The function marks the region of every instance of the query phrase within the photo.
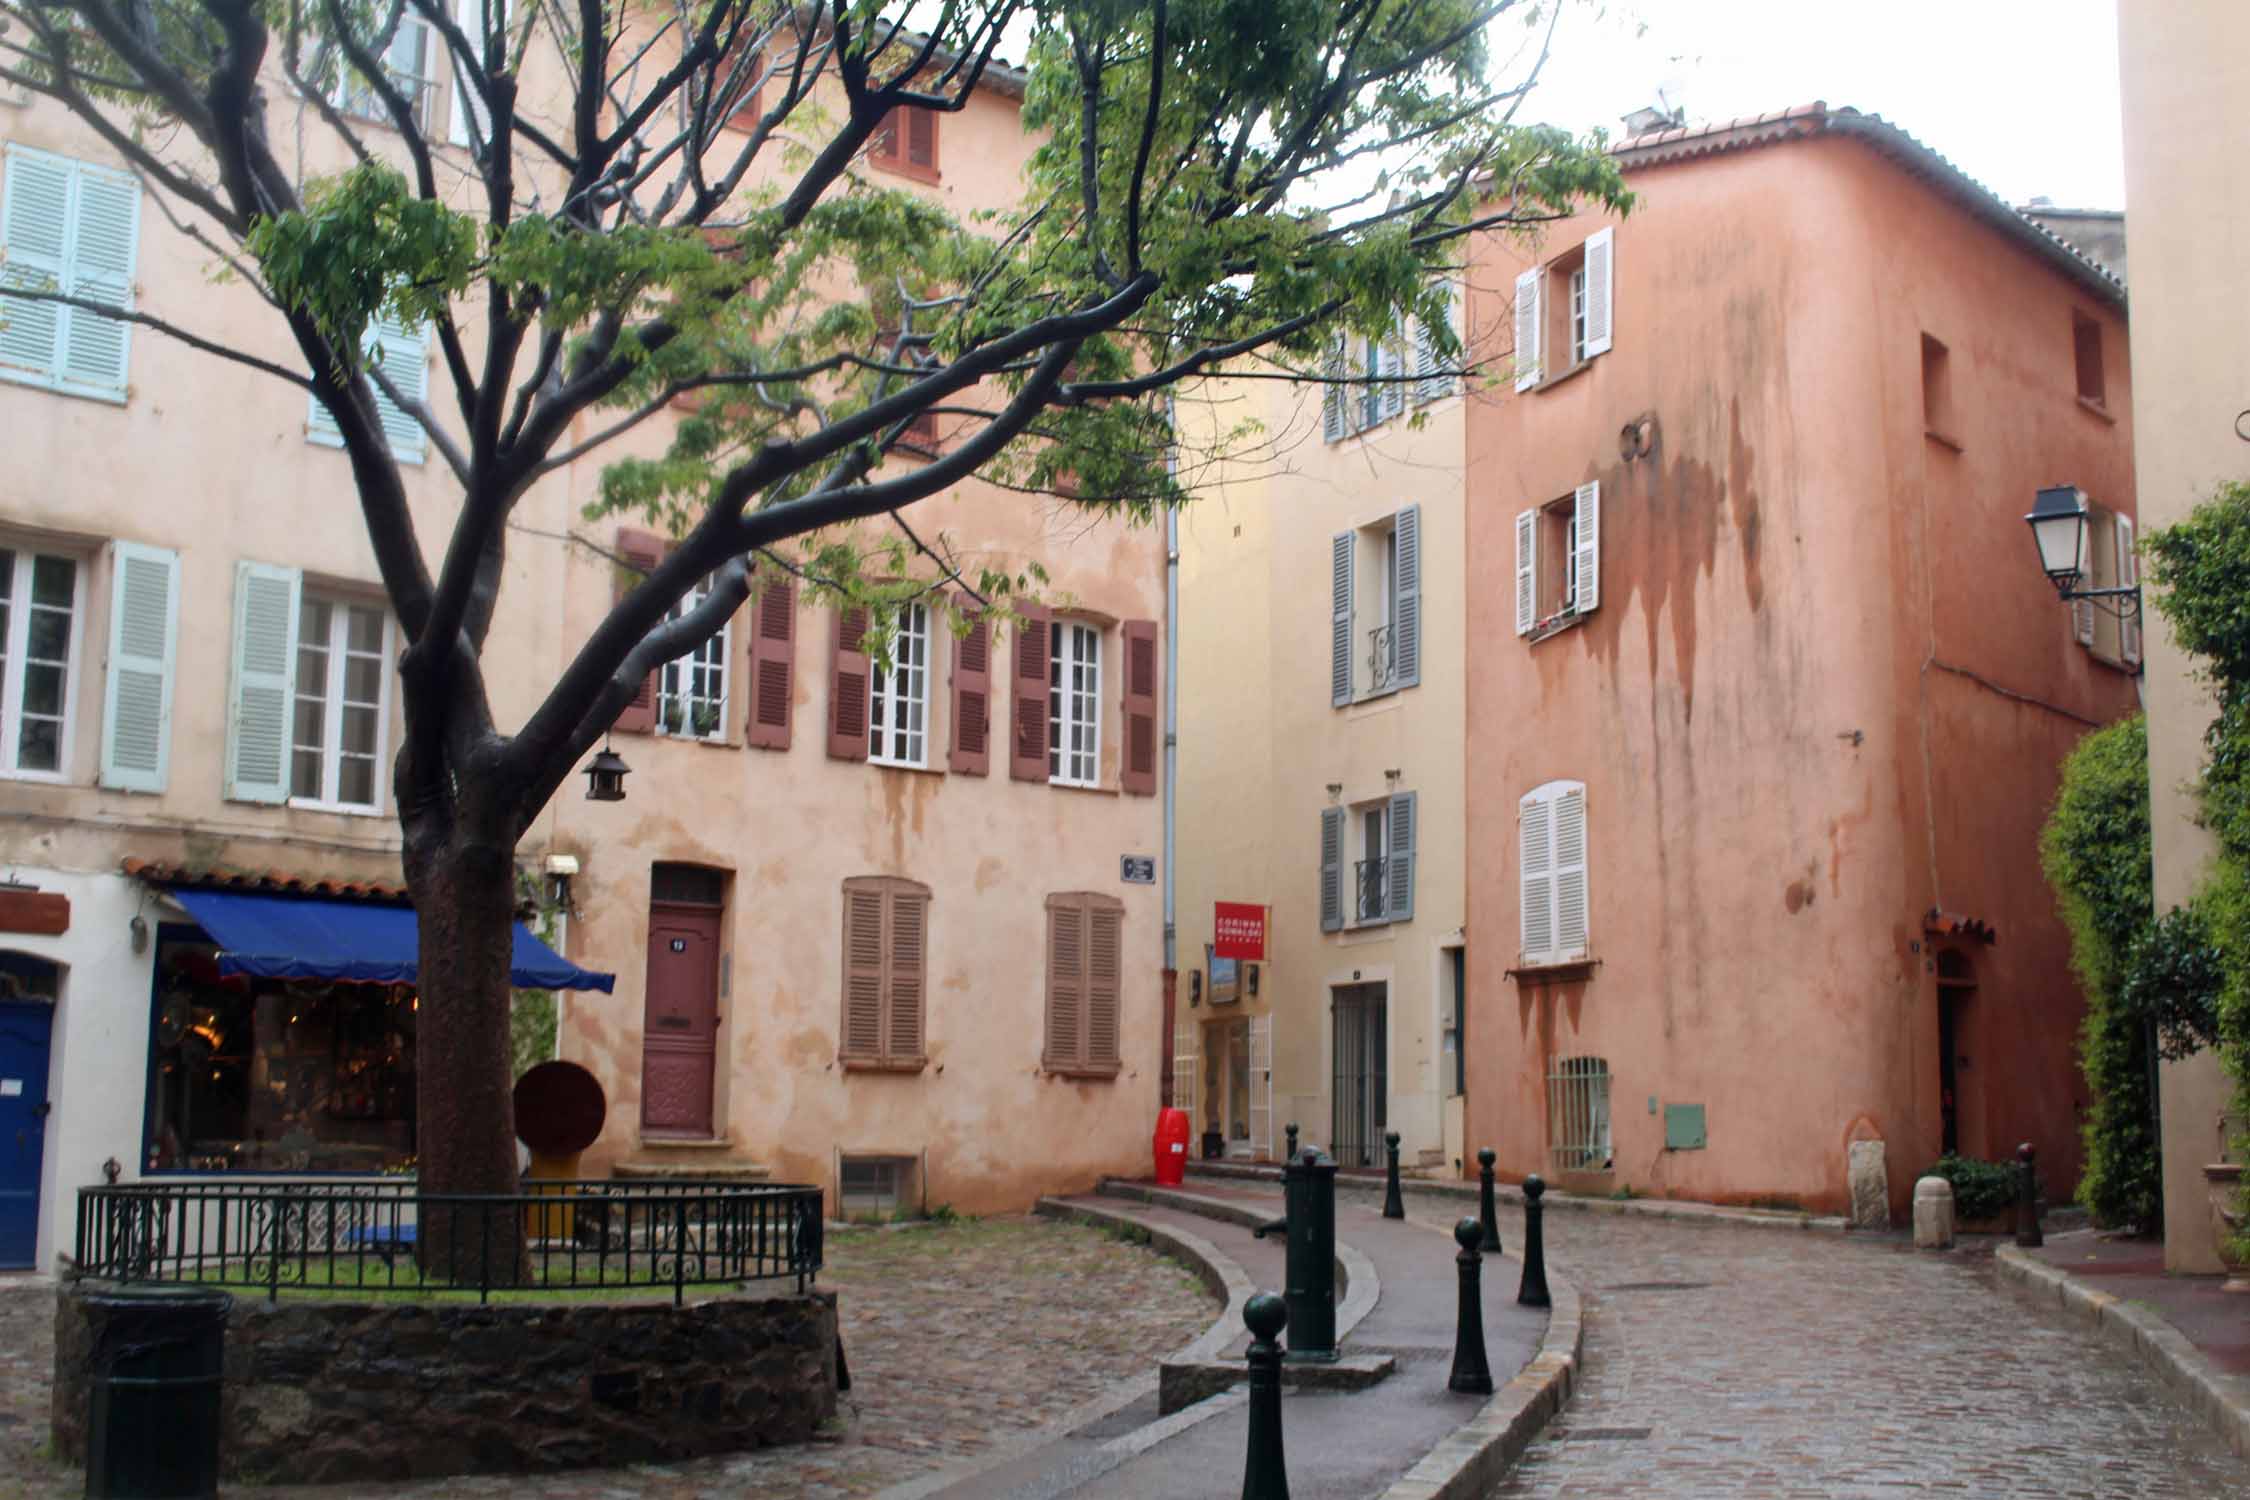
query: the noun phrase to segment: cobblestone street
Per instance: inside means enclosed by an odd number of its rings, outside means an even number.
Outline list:
[[[464,1500],[468,1497],[537,1496],[545,1500],[634,1500],[711,1495],[862,1497],[1045,1428],[1127,1378],[1152,1375],[1156,1360],[1206,1328],[1219,1305],[1177,1264],[1092,1230],[1025,1218],[997,1218],[947,1226],[833,1233],[821,1284],[839,1294],[845,1348],[855,1385],[843,1399],[844,1429],[827,1442],[730,1458],[634,1469],[516,1478],[466,1477],[398,1487],[229,1488],[228,1493],[314,1500],[378,1493],[401,1500]],[[0,1290],[0,1498],[71,1500],[84,1493],[84,1477],[45,1458],[53,1315],[51,1290],[21,1286]]]
[[[1622,1215],[1549,1212],[1549,1260],[1586,1294],[1586,1361],[1578,1396],[1494,1495],[1602,1500],[1624,1497],[1856,1500],[1927,1492],[1985,1497],[2133,1497],[2138,1500],[2195,1500],[2250,1495],[2250,1470],[2147,1370],[2098,1340],[2090,1329],[2011,1295],[1998,1284],[1988,1245],[1947,1255],[1920,1254],[1901,1242],[1752,1228],[1689,1226]],[[1521,1214],[1505,1213],[1505,1242],[1520,1245]]]

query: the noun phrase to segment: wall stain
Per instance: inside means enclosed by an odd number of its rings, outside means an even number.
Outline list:
[[[979,894],[986,893],[999,883],[1005,871],[1005,863],[999,857],[987,855],[979,859],[973,878],[973,888]]]

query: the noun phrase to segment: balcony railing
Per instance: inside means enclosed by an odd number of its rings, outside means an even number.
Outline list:
[[[1388,916],[1387,899],[1386,860],[1380,856],[1355,862],[1355,882],[1357,893],[1357,920],[1363,922],[1382,921]]]
[[[1396,672],[1395,649],[1395,627],[1387,623],[1372,628],[1369,632],[1369,692],[1381,692],[1392,685]]]

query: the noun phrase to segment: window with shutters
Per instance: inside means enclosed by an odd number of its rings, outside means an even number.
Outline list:
[[[427,387],[427,327],[410,327],[382,315],[372,320],[362,338],[362,354],[370,368],[378,367],[405,401],[419,405],[425,399]],[[422,463],[426,450],[426,435],[419,421],[370,375],[368,381],[381,425],[393,456],[406,463]],[[308,397],[307,440],[322,446],[341,448],[344,440],[334,418],[319,396]]]
[[[2073,345],[2076,388],[2079,401],[2106,414],[2106,382],[2101,324],[2083,313],[2074,310],[2072,316]]]
[[[1576,781],[1554,781],[1527,793],[1519,803],[1520,964],[1527,969],[1583,962],[1590,954],[1585,787]]]
[[[1516,517],[1517,634],[1538,640],[1577,623],[1598,606],[1600,587],[1600,482],[1591,480],[1568,494]]]
[[[60,781],[68,772],[72,708],[75,701],[83,570],[76,556],[15,546],[0,542],[0,775]]]
[[[1331,843],[1349,842],[1348,853],[1338,848],[1334,882],[1323,871],[1323,903],[1326,908],[1332,883],[1340,909],[1333,924],[1324,908],[1323,929],[1386,924],[1411,919],[1413,911],[1418,816],[1414,792],[1394,792],[1383,798],[1323,812],[1342,815],[1332,827],[1326,815],[1323,821],[1323,861],[1329,861]]]
[[[1074,620],[1057,620],[1050,623],[1048,718],[1049,780],[1055,784],[1088,787],[1099,785],[1101,738],[1101,662],[1102,632],[1092,624]]]
[[[930,620],[927,605],[912,602],[899,608],[888,646],[889,667],[870,659],[868,759],[871,763],[919,769],[927,766],[927,733],[929,684]]]
[[[1326,364],[1327,383],[1323,395],[1323,438],[1330,444],[1383,424],[1412,408],[1455,394],[1460,380],[1441,364],[1429,326],[1402,318],[1397,335],[1382,339],[1340,334],[1332,342]],[[1458,291],[1453,304],[1454,333],[1460,333]]]
[[[2131,601],[2115,598],[2072,600],[2071,619],[2075,639],[2097,660],[2129,671],[2138,669],[2142,657],[2141,620],[2131,612]],[[2133,520],[2088,500],[2084,539],[2084,567],[2079,588],[2090,589],[2132,587],[2138,582]]]
[[[926,976],[930,891],[926,885],[895,876],[852,877],[843,882],[843,977],[839,1056],[845,1067],[901,1071],[919,1070],[926,1062]]]
[[[126,400],[130,325],[87,309],[5,295],[11,289],[59,293],[126,310],[132,309],[140,194],[137,182],[124,172],[8,143],[0,183],[0,379],[119,402]]]
[[[866,156],[871,165],[885,170],[932,183],[940,181],[939,158],[940,113],[920,106],[903,105],[893,110],[874,134]]]
[[[407,7],[401,9],[396,27],[381,58],[386,81],[408,102],[411,118],[418,129],[427,129],[437,86],[436,69],[438,50],[432,28]],[[339,61],[337,85],[332,101],[342,112],[379,124],[396,125],[391,108],[377,87],[348,60]]]
[[[1611,348],[1614,313],[1614,228],[1603,228],[1552,260],[1521,273],[1515,287],[1515,348],[1516,390],[1526,390],[1565,379]]]
[[[1420,511],[1416,504],[1353,532],[1339,533],[1332,542],[1332,706],[1339,706],[1419,684],[1421,600]]]
[[[1114,1077],[1121,1069],[1120,1041],[1124,906],[1117,897],[1097,892],[1054,893],[1047,898],[1046,1019],[1042,1064],[1048,1071],[1086,1077]]]
[[[378,606],[307,593],[302,596],[294,677],[290,801],[296,805],[364,813],[378,811],[387,723],[390,645],[387,614]]]
[[[729,661],[730,622],[692,650],[658,668],[656,733],[673,737],[723,743],[728,739]],[[666,614],[667,621],[678,619],[701,603],[709,595],[710,579],[700,581]]]

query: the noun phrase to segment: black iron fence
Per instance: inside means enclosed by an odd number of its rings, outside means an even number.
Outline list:
[[[687,1289],[792,1278],[803,1291],[823,1265],[823,1193],[818,1187],[718,1182],[534,1181],[512,1195],[423,1194],[411,1180],[410,1181],[148,1182],[80,1189],[74,1271],[81,1276],[130,1282],[162,1282],[302,1293],[496,1294],[670,1289],[677,1304]]]

